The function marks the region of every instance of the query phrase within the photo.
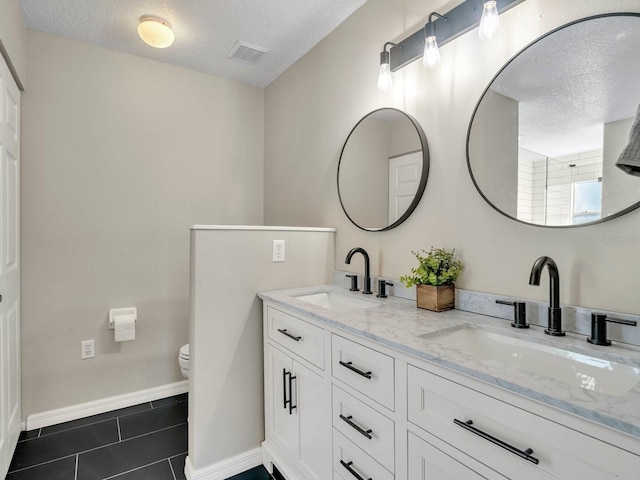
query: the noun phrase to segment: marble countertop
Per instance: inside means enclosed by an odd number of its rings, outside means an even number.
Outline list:
[[[566,383],[509,366],[504,363],[450,347],[437,338],[440,334],[467,326],[476,327],[496,333],[593,357],[608,362],[614,362],[630,366],[640,378],[640,348],[628,345],[596,346],[587,343],[584,336],[569,333],[564,337],[550,337],[542,332],[544,328],[533,326],[529,329],[515,329],[510,327],[510,322],[493,317],[456,310],[438,313],[416,308],[414,301],[393,297],[379,299],[372,295],[365,296],[358,292],[350,292],[345,288],[327,285],[314,286],[257,293],[260,298],[312,318],[323,323],[484,381],[640,438],[640,383],[621,395],[613,396]],[[296,298],[301,295],[331,291],[371,302],[371,307],[344,312],[340,312],[321,307]]]

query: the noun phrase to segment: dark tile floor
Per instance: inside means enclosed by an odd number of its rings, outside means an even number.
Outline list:
[[[187,452],[187,396],[184,394],[40,429],[22,433],[12,460],[6,480],[185,480],[184,465]],[[233,480],[266,480],[270,477],[263,467],[256,468],[233,477]]]

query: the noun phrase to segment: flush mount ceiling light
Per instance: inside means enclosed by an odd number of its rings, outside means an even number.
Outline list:
[[[487,40],[494,36],[500,26],[499,14],[500,14],[521,3],[526,0],[465,0],[464,2],[443,15],[433,12],[429,15],[427,25],[396,44],[386,42],[384,50],[381,54],[381,68],[379,78],[379,90],[389,89],[391,85],[391,74],[423,56],[423,64],[428,68],[434,68],[439,63],[440,55],[438,46],[442,46],[476,27],[480,26],[478,34],[481,39]],[[385,62],[388,62],[388,79],[380,83],[383,67],[387,76]],[[386,47],[389,43],[393,47],[386,53]]]
[[[155,48],[167,48],[174,42],[175,36],[169,23],[165,20],[154,16],[147,15],[140,17],[138,28],[138,33],[141,39],[147,44]]]

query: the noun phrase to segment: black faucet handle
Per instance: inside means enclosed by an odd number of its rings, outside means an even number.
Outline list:
[[[610,346],[611,342],[607,337],[607,322],[616,323],[631,326],[637,326],[637,321],[613,318],[608,318],[606,314],[593,312],[591,315],[591,336],[587,340],[589,343],[602,346]]]
[[[355,274],[347,274],[346,277],[350,278],[351,282],[350,291],[359,291],[358,284],[358,276]]]
[[[379,279],[378,282],[378,293],[376,296],[380,298],[387,298],[386,287],[387,286],[393,286],[393,283],[388,281],[384,279]]]
[[[500,300],[496,300],[496,303],[515,307],[514,308],[514,321],[510,323],[512,327],[522,329],[530,327],[526,320],[526,302],[510,301]]]

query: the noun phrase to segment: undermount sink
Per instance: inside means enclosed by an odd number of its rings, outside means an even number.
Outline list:
[[[437,333],[426,334],[419,336],[442,346],[473,354],[485,359],[497,361],[509,367],[529,372],[588,390],[613,396],[623,396],[640,382],[640,368],[560,348],[505,335],[470,326],[466,326],[455,330]]]
[[[295,296],[296,299],[324,308],[338,312],[346,312],[379,306],[379,302],[357,298],[353,296],[336,292],[337,291],[325,291],[306,294]]]

